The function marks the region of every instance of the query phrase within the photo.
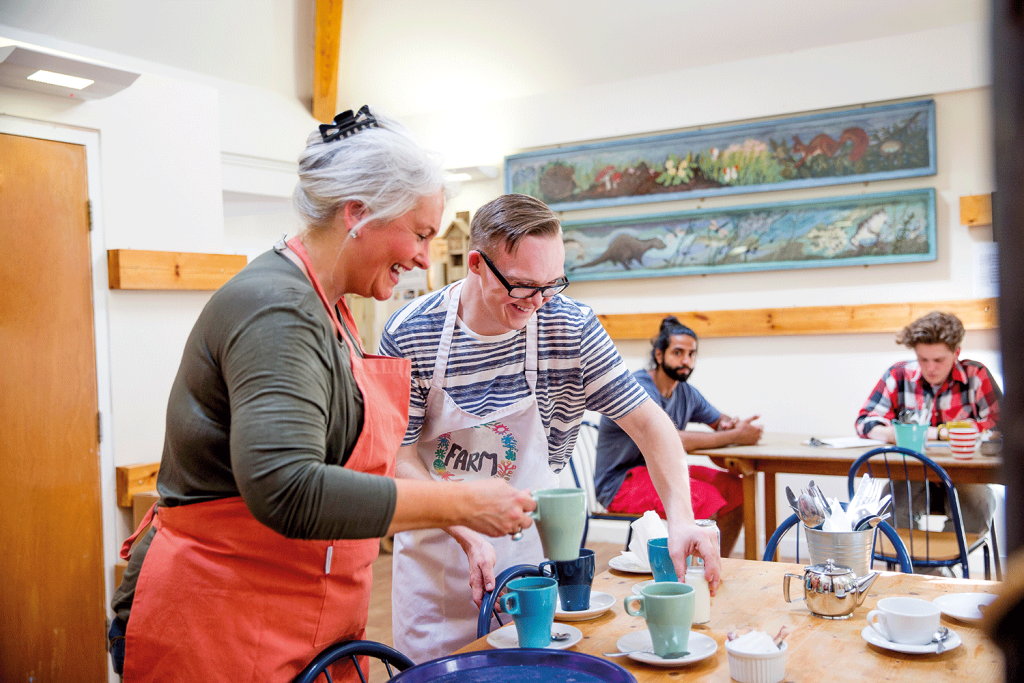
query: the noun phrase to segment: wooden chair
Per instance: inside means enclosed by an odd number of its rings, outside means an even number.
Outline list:
[[[359,664],[358,657],[367,656],[377,658],[385,664],[389,679],[395,675],[392,666],[400,672],[412,667],[414,663],[404,655],[391,647],[375,641],[355,640],[336,643],[328,647],[318,654],[308,666],[294,679],[293,683],[314,683],[322,673],[328,683],[334,683],[329,670],[330,665],[347,658],[351,660],[361,681],[366,683],[367,677]]]
[[[894,506],[891,522],[908,550],[915,567],[962,567],[963,578],[969,578],[968,554],[979,547],[983,547],[986,579],[991,577],[990,539],[996,558],[996,575],[1001,581],[1001,572],[998,562],[998,547],[993,523],[987,533],[965,533],[963,526],[958,495],[949,476],[942,467],[922,453],[894,446],[886,446],[869,451],[858,458],[851,466],[848,476],[848,491],[852,498],[857,479],[865,472],[870,476],[889,479],[888,491],[893,497]],[[926,483],[926,507],[930,507],[931,498],[928,482],[937,483],[946,497],[954,531],[930,531],[917,528],[911,497],[911,471]],[[877,551],[876,558],[891,561],[894,556],[892,544],[883,541]],[[896,507],[895,486],[907,487],[906,506],[900,509]]]
[[[629,522],[625,547],[628,551],[632,533],[631,522],[639,518],[639,515],[608,512],[596,498],[595,479],[596,448],[599,430],[598,425],[588,421],[582,421],[574,450],[569,463],[572,476],[577,487],[584,490],[586,494],[588,513],[581,546],[585,545],[589,529],[589,519],[603,519]]]

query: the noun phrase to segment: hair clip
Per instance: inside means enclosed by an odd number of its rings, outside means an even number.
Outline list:
[[[318,125],[324,143],[349,137],[365,129],[379,127],[376,119],[370,112],[368,105],[363,105],[355,115],[351,109],[334,116],[333,123]]]

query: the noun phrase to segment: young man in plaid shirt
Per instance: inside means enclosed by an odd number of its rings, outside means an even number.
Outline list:
[[[954,420],[969,420],[976,423],[979,431],[995,429],[999,418],[999,402],[1003,394],[988,369],[980,362],[959,358],[960,348],[965,332],[961,321],[954,315],[935,311],[915,320],[897,335],[896,342],[914,350],[917,360],[896,363],[884,373],[856,419],[856,430],[861,436],[895,444],[895,434],[892,423],[904,410],[930,413],[928,439],[938,439],[938,426]],[[957,489],[965,530],[970,533],[983,533],[989,529],[996,499],[990,488],[983,485],[958,485]],[[922,483],[914,482],[912,486],[915,513],[924,511],[925,491]],[[939,491],[932,489],[931,496],[932,513],[951,516],[945,508],[946,501]],[[898,509],[903,494],[893,502]],[[953,530],[951,519],[944,530]],[[905,492],[905,487],[895,487],[898,493]]]

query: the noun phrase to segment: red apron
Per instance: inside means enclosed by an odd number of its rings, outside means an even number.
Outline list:
[[[204,503],[159,508],[154,523],[157,530],[140,573],[126,636],[124,682],[159,681],[290,681],[326,646],[337,641],[363,638],[367,619],[373,562],[378,553],[379,539],[325,541],[288,539],[255,520],[239,496]],[[300,258],[337,331],[348,347],[354,376],[365,402],[364,425],[346,468],[390,477],[394,470],[394,458],[406,429],[408,416],[410,360],[358,355],[325,297],[302,244],[295,237],[287,244]],[[350,662],[335,665],[334,680],[358,680]],[[338,303],[350,330],[357,329],[343,299]]]

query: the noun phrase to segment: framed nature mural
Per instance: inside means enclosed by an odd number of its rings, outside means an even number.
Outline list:
[[[623,218],[565,222],[562,226],[566,254],[565,271],[571,281],[685,275],[724,272],[804,268],[926,261],[936,260],[935,193],[932,188],[898,192],[682,212]]]
[[[527,194],[540,199],[557,211],[741,193],[748,193],[936,174],[934,100],[929,100],[700,130],[668,135],[560,148],[510,156],[505,159],[506,191]]]

